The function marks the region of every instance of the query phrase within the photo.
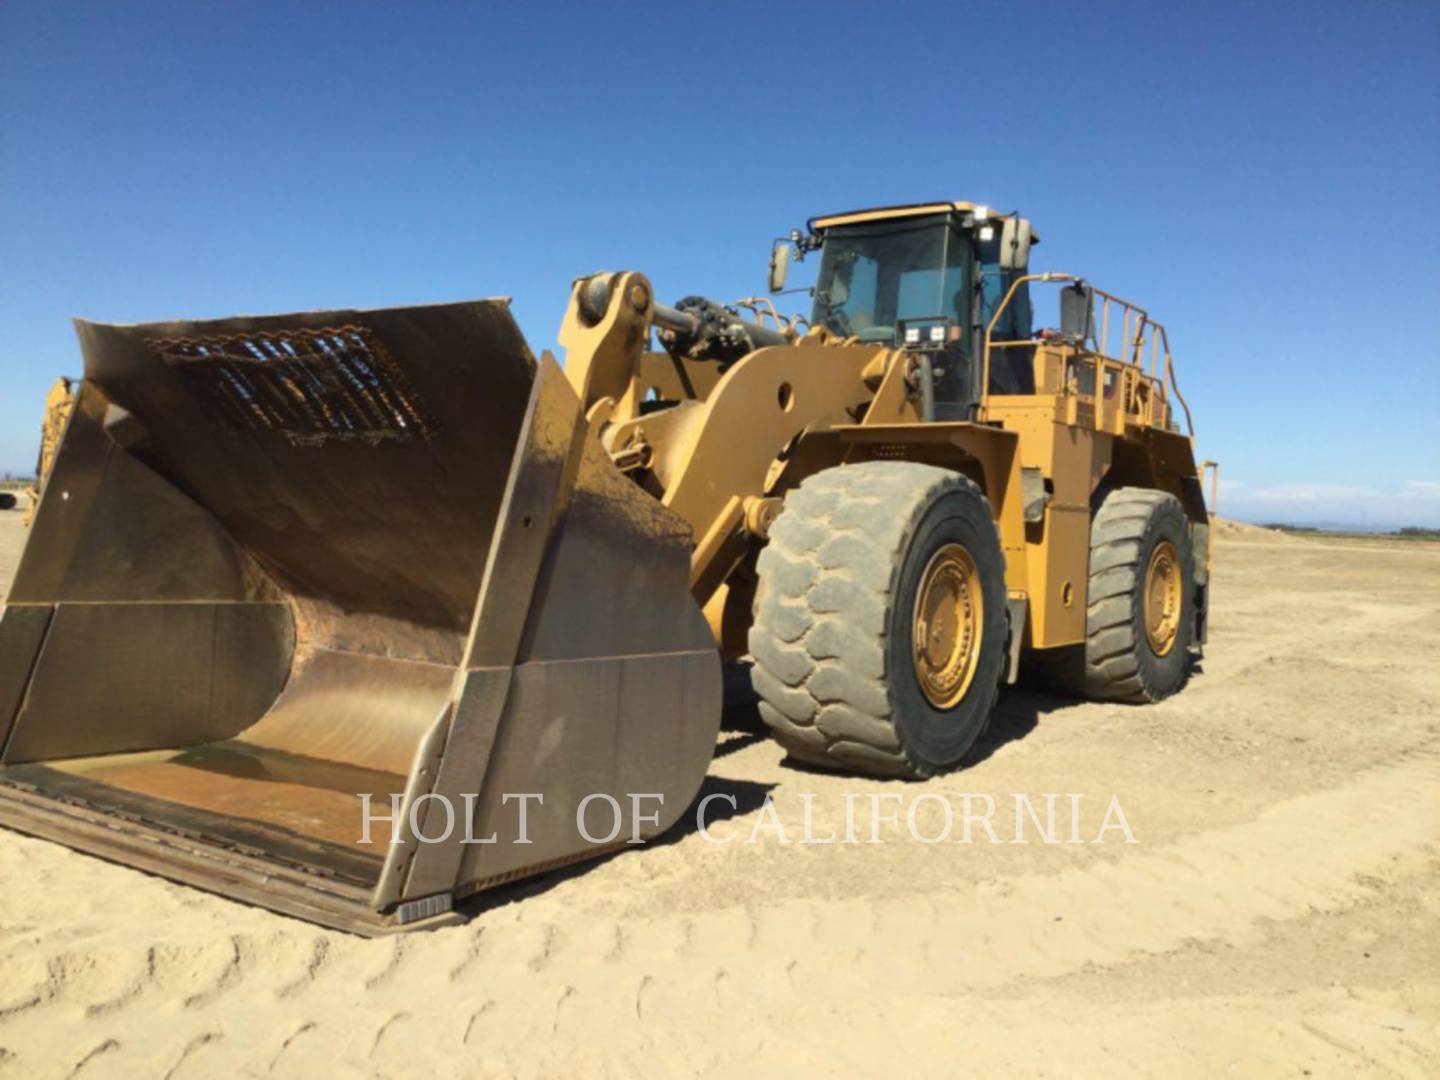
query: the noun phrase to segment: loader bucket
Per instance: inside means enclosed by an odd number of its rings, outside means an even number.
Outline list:
[[[449,919],[456,898],[658,834],[676,821],[698,789],[712,753],[721,711],[719,657],[689,589],[689,527],[619,474],[586,426],[575,395],[549,354],[535,361],[503,301],[135,326],[77,323],[86,370],[0,622],[0,823],[184,882],[342,929],[372,934]]]

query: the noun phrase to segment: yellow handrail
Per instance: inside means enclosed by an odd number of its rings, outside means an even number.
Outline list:
[[[1083,284],[1102,298],[1102,312],[1095,354],[1100,361],[1097,377],[1102,388],[1106,363],[1125,365],[1145,375],[1145,347],[1148,338],[1150,349],[1149,378],[1159,386],[1161,394],[1172,394],[1184,410],[1189,436],[1194,437],[1193,417],[1176,381],[1167,330],[1138,305],[1088,284],[1074,275],[1054,271],[1017,277],[995,310],[985,330],[980,407],[983,414],[989,403],[992,348],[1031,344],[1034,340],[994,342],[993,332],[1021,285],[1031,282],[1067,282]],[[1127,359],[1109,357],[1106,351],[1109,333],[1110,306],[1114,302],[1122,311],[1121,336],[1127,343]],[[1161,349],[1163,349],[1163,375],[1159,369]]]

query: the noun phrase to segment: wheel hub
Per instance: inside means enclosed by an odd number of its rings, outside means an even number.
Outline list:
[[[1158,656],[1166,656],[1173,647],[1178,635],[1182,603],[1180,566],[1176,548],[1168,541],[1161,541],[1154,547],[1147,567],[1144,584],[1144,613],[1146,634],[1152,651]]]
[[[963,699],[973,678],[979,655],[983,628],[983,596],[978,568],[968,551],[961,545],[952,543],[942,547],[932,556],[922,576],[916,600],[913,628],[915,670],[920,687],[927,700],[937,709],[951,709]]]

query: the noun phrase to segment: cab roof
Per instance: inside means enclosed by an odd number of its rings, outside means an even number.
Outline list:
[[[996,211],[992,208],[968,201],[947,201],[910,204],[864,209],[812,218],[807,224],[811,233],[820,232],[836,226],[953,212],[973,214],[977,217],[986,216],[1002,219],[1013,215]],[[1038,235],[1032,234],[1032,242],[1038,242]]]

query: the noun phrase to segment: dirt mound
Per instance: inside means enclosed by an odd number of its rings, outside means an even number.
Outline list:
[[[1217,537],[1229,537],[1256,540],[1271,540],[1284,541],[1292,538],[1282,531],[1225,518],[1214,519],[1213,527]]]

